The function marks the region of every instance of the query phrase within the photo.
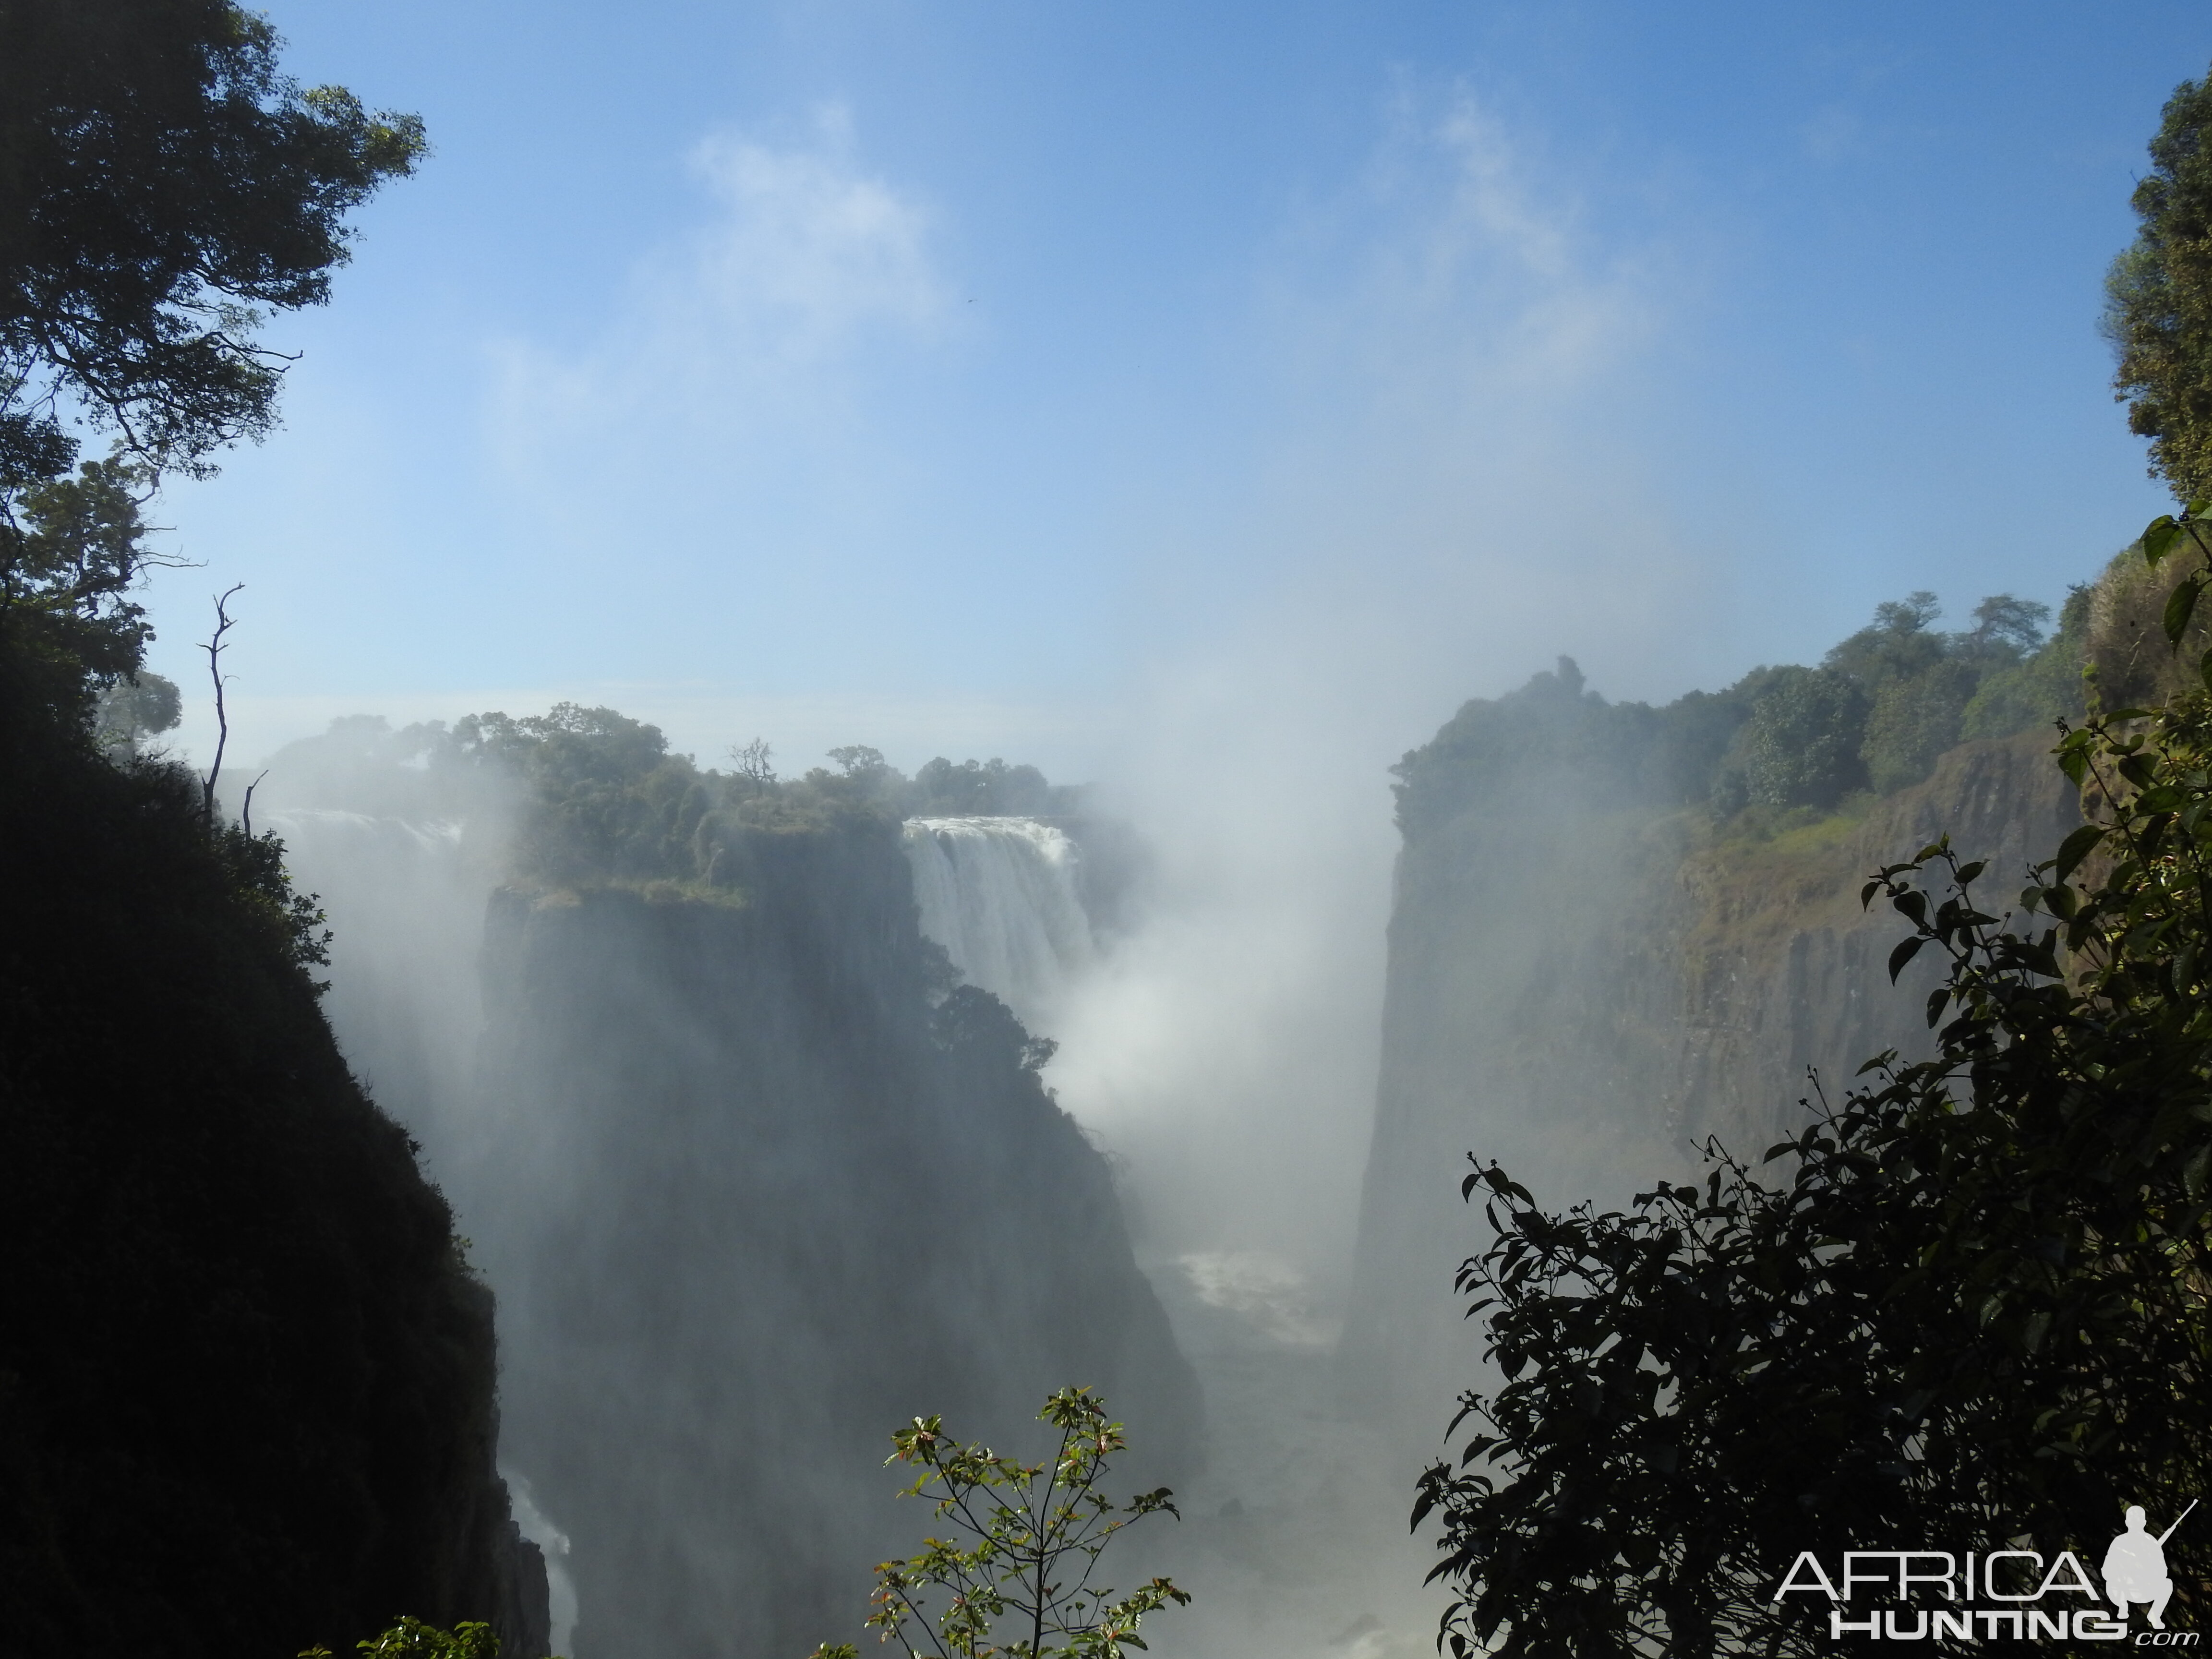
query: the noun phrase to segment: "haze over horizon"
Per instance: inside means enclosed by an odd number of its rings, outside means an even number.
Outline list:
[[[1629,5],[1066,7],[658,3],[622,12],[301,3],[272,9],[295,71],[424,115],[437,153],[371,208],[329,309],[277,323],[270,342],[298,352],[279,434],[159,507],[190,569],[157,579],[154,666],[197,692],[209,592],[244,581],[232,655],[235,754],[250,759],[350,712],[409,720],[580,697],[658,721],[705,763],[757,732],[801,769],[834,743],[872,742],[908,769],[933,753],[1007,753],[1067,778],[1128,772],[1200,681],[1308,687],[1381,812],[1381,767],[1472,695],[1495,695],[1568,651],[1607,696],[1662,698],[1824,648],[1887,597],[1932,586],[1957,617],[1992,590],[2054,603],[2163,501],[2108,395],[2109,354],[2094,330],[2104,266],[2133,232],[2126,201],[2158,104],[2203,64],[2203,28],[2185,9],[1702,7],[1660,20]],[[205,749],[206,699],[193,695],[182,746]]]

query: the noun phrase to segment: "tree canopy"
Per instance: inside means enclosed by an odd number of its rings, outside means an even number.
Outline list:
[[[1926,778],[1941,754],[1965,739],[2005,737],[2082,710],[2081,672],[2088,644],[2089,594],[2082,588],[2068,602],[2055,635],[2045,637],[2049,607],[2000,592],[1976,605],[1969,629],[1941,631],[1936,596],[1923,591],[1878,606],[1872,622],[1830,649],[1819,666],[1762,665],[1719,692],[1692,692],[1664,707],[1609,702],[1589,688],[1571,659],[1500,699],[1470,701],[1425,748],[1408,753],[1396,768],[1400,823],[1412,834],[1470,811],[1515,810],[1516,775],[1535,787],[1574,791],[1582,805],[1701,806],[1731,833],[1831,811],[1869,791],[1887,794]]]
[[[10,489],[66,471],[76,447],[60,422],[75,410],[118,433],[133,453],[158,468],[204,471],[213,450],[270,428],[283,362],[253,338],[266,313],[323,303],[331,270],[349,258],[344,216],[386,179],[410,173],[425,149],[422,124],[414,115],[370,114],[342,87],[302,88],[278,67],[279,40],[267,20],[225,0],[7,0],[0,7],[0,482]]]
[[[151,630],[129,595],[145,564],[140,506],[165,472],[205,475],[217,449],[270,430],[286,360],[257,341],[270,313],[324,302],[332,270],[349,258],[345,216],[386,179],[410,173],[425,149],[421,122],[412,115],[370,114],[341,87],[303,88],[280,70],[278,38],[266,20],[226,0],[0,0],[0,641],[16,695],[86,714],[90,685],[135,676]],[[79,425],[111,434],[116,454],[77,466]]]
[[[2142,222],[2136,240],[2117,258],[2107,276],[2104,331],[2120,357],[2114,382],[2118,398],[2128,403],[2130,429],[2150,441],[2151,471],[2166,478],[2180,501],[2212,493],[2212,158],[2204,142],[2212,121],[2212,77],[2180,85],[2164,107],[2160,126],[2148,145],[2151,167],[2133,193],[2132,204]]]

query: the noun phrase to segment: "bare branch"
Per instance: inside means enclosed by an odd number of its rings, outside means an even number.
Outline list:
[[[208,657],[218,726],[218,741],[210,768],[203,781],[203,817],[208,827],[212,828],[215,818],[216,788],[228,739],[228,726],[224,690],[226,678],[220,671],[220,655],[225,648],[225,635],[235,623],[227,612],[228,600],[245,586],[240,582],[215,599],[217,623],[209,641],[201,647]]]

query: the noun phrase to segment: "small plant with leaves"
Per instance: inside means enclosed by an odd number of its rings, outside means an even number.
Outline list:
[[[449,1632],[410,1616],[402,1615],[392,1626],[376,1637],[356,1642],[357,1651],[371,1659],[498,1659],[501,1644],[489,1625],[465,1620]],[[335,1659],[329,1650],[319,1645],[303,1651],[297,1659]]]
[[[926,1538],[920,1555],[880,1564],[867,1626],[913,1659],[1118,1659],[1125,1649],[1146,1650],[1138,1629],[1145,1615],[1191,1597],[1164,1577],[1154,1577],[1124,1597],[1093,1582],[1103,1551],[1115,1534],[1144,1516],[1162,1511],[1180,1517],[1166,1487],[1139,1494],[1119,1505],[1097,1490],[1110,1458],[1126,1447],[1121,1425],[1108,1420],[1103,1401],[1084,1388],[1054,1393],[1038,1416],[1060,1431],[1058,1449],[1048,1462],[1027,1465],[979,1444],[962,1445],[945,1435],[940,1417],[919,1418],[894,1433],[894,1462],[919,1468],[918,1476],[900,1495],[933,1498],[939,1518],[952,1522],[959,1537]],[[856,1647],[847,1644],[818,1647],[812,1659],[859,1659]]]

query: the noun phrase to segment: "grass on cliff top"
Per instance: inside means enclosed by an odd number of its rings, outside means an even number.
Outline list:
[[[1803,806],[1787,808],[1753,805],[1712,826],[1711,846],[1741,850],[1756,849],[1783,857],[1820,855],[1841,846],[1878,802],[1873,792],[1859,790],[1830,808]]]

